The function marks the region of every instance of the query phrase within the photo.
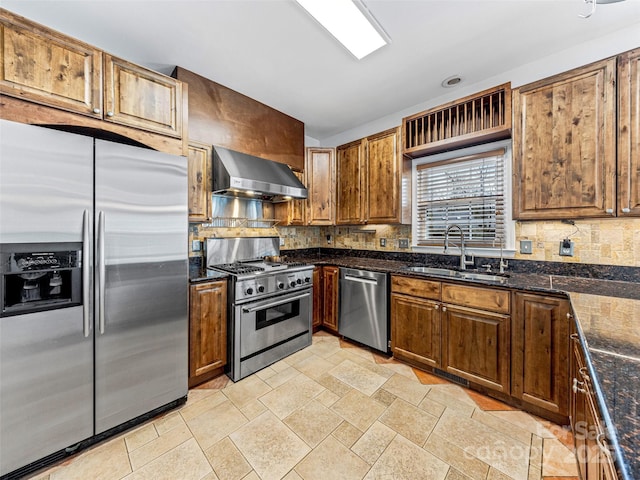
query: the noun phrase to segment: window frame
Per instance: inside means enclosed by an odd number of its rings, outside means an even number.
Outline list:
[[[416,158],[412,160],[411,169],[411,200],[412,210],[411,214],[412,224],[411,232],[413,251],[424,253],[435,253],[460,256],[460,247],[450,245],[445,253],[444,246],[436,245],[430,246],[418,245],[418,215],[417,186],[418,166],[428,164],[454,161],[458,158],[474,156],[495,150],[504,149],[504,162],[503,169],[504,179],[503,183],[504,187],[503,193],[504,197],[504,231],[505,241],[503,247],[503,256],[512,258],[515,254],[515,223],[512,212],[512,141],[504,140]],[[465,247],[466,253],[481,256],[496,256],[500,250],[500,244],[495,247]],[[456,239],[452,241],[457,244]]]

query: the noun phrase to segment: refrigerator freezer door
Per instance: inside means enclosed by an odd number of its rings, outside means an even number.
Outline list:
[[[0,318],[0,476],[92,436],[93,432],[93,335],[86,336],[82,306]],[[93,139],[45,128],[0,120],[0,243],[82,242],[83,232],[83,213],[92,211],[93,195]],[[83,261],[90,262],[91,252],[83,251]],[[90,330],[92,325],[90,317],[85,327]]]
[[[187,261],[187,180],[186,159],[146,149],[96,140],[96,218],[103,218],[97,225],[96,306],[104,305],[103,318],[97,320],[95,356],[96,430],[98,434],[186,395],[188,374]]]

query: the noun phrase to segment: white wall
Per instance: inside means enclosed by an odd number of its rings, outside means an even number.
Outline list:
[[[640,24],[599,38],[579,46],[565,50],[506,72],[499,73],[481,82],[451,89],[443,89],[443,95],[367,123],[333,136],[317,140],[310,137],[305,137],[305,143],[308,139],[319,143],[308,146],[315,146],[334,147],[400,125],[402,118],[454,100],[510,81],[513,88],[593,62],[629,50],[640,47]]]

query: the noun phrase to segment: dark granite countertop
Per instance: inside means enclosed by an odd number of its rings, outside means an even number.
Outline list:
[[[199,257],[193,257],[189,259],[189,283],[193,284],[195,283],[199,283],[221,279],[228,278],[228,274],[223,272],[209,271],[203,266],[201,261]]]
[[[407,267],[425,264],[415,262],[411,256],[388,255],[393,259],[384,258],[378,253],[368,256],[367,252],[358,251],[353,257],[347,251],[336,255],[325,255],[311,251],[287,251],[291,260],[318,265],[329,265],[426,278],[436,278],[440,280],[535,292],[568,296],[570,300],[581,341],[585,351],[599,407],[602,412],[610,440],[614,448],[614,457],[624,480],[640,479],[640,394],[640,286],[634,269],[629,276],[630,267],[622,267],[623,281],[611,279],[613,275],[603,267],[597,267],[596,275],[607,280],[577,276],[558,275],[559,270],[553,266],[545,271],[538,263],[528,272],[523,270],[522,263],[498,281],[460,279],[412,272]],[[211,280],[198,261],[194,258],[190,263],[190,283]],[[453,268],[450,262],[445,264],[436,261],[428,266]]]

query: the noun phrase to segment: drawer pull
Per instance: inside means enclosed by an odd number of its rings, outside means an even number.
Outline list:
[[[582,367],[579,369],[579,373],[582,378],[586,381],[589,381],[590,379],[589,375],[585,372],[587,371],[586,367]]]
[[[586,393],[586,389],[585,389],[580,386],[584,386],[584,382],[579,382],[577,378],[573,378],[573,385],[572,387],[573,393],[581,393],[585,394]]]
[[[579,337],[577,333],[573,333],[570,335],[570,339],[577,343],[579,342]]]
[[[604,442],[605,435],[606,434],[602,432],[598,434],[596,438],[596,442],[602,453],[606,455],[606,456],[610,456],[610,452],[608,447],[605,441]]]

